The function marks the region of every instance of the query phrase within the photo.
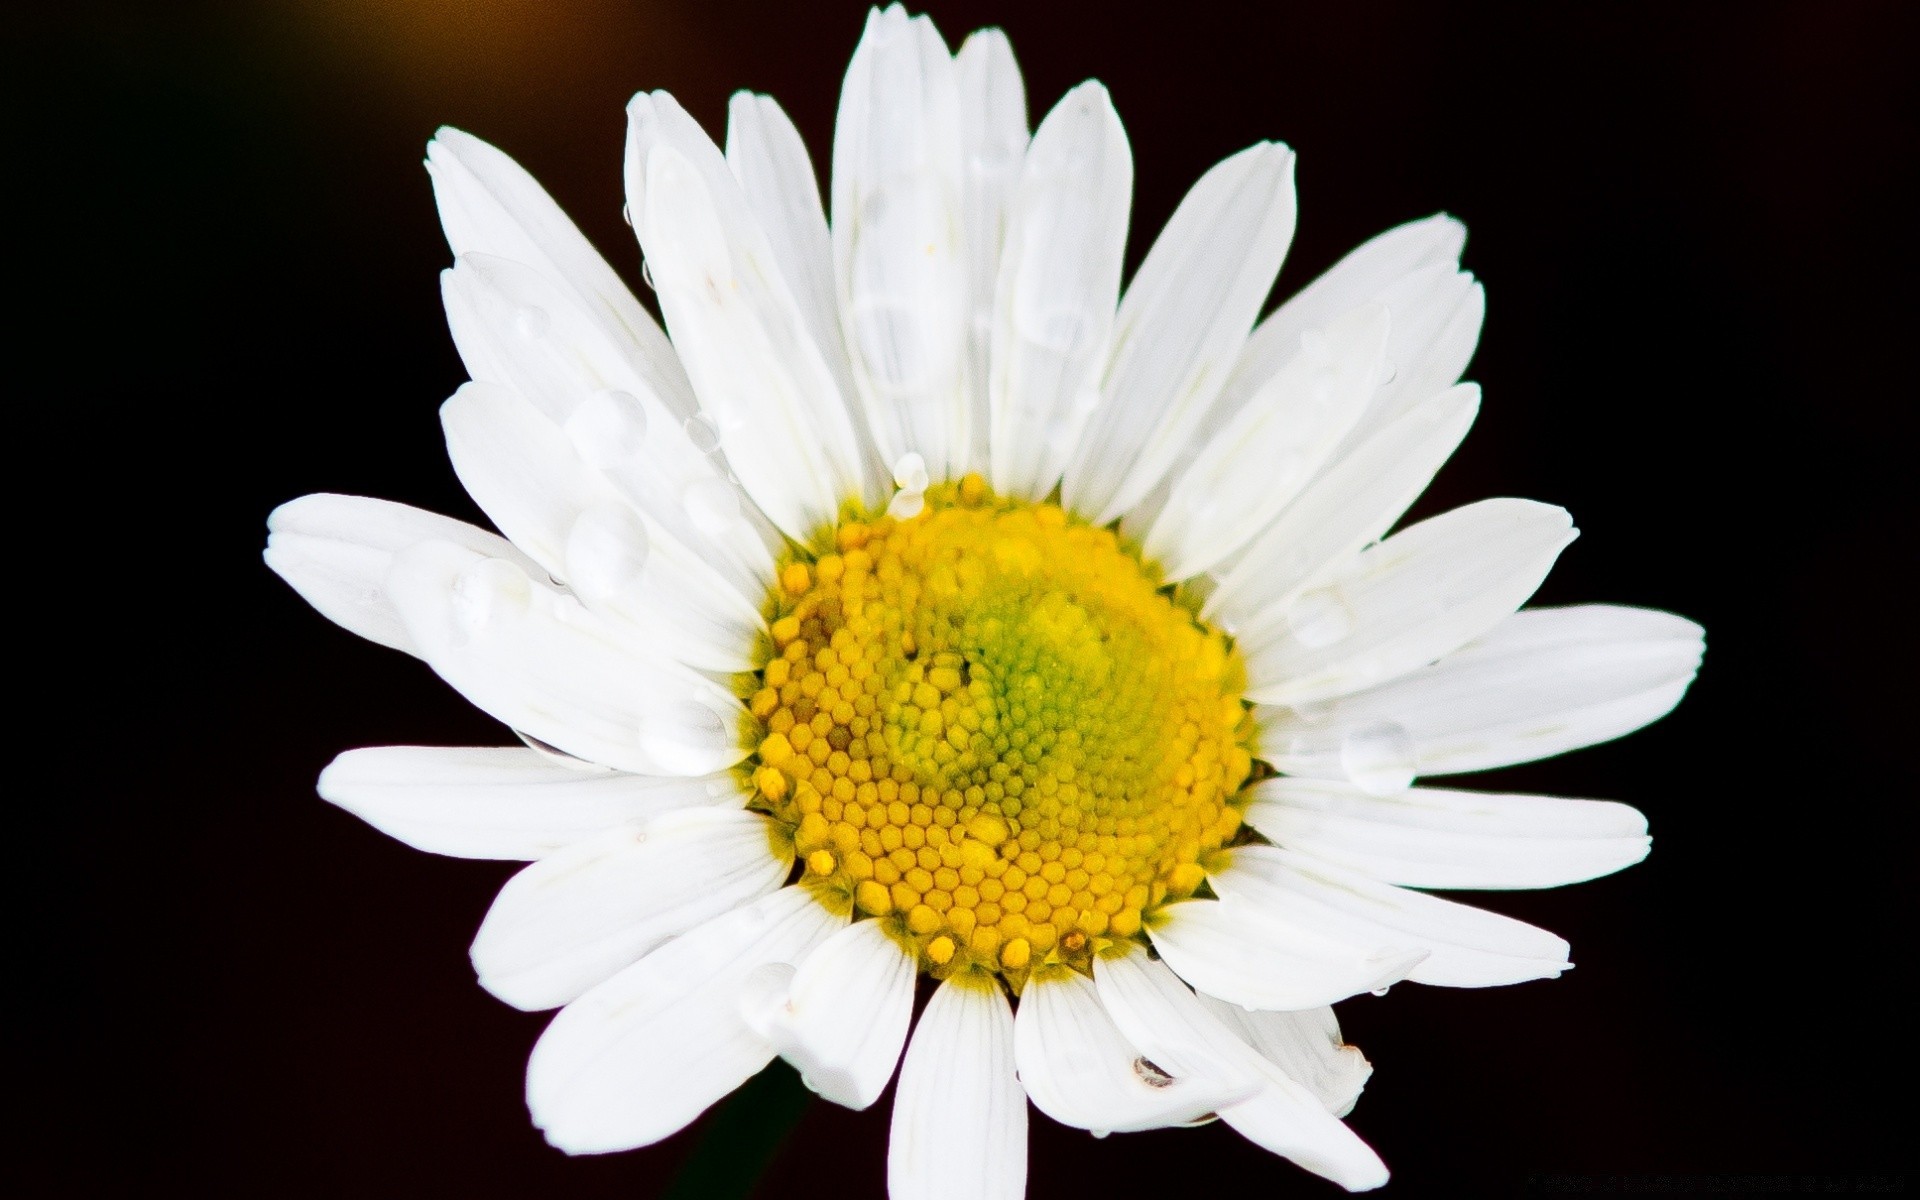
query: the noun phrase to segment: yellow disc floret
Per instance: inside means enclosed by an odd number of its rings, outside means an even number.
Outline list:
[[[930,489],[912,519],[846,520],[823,541],[829,552],[784,563],[771,597],[773,645],[747,704],[763,730],[746,772],[756,805],[790,828],[803,883],[836,909],[883,921],[937,978],[968,967],[998,971],[1016,988],[1043,963],[1085,970],[1102,947],[1139,936],[1146,913],[1201,886],[1207,856],[1234,838],[1241,821],[1235,797],[1251,768],[1242,666],[1224,635],[1200,623],[1110,531],[1075,520],[1057,506],[1000,499],[973,476]]]

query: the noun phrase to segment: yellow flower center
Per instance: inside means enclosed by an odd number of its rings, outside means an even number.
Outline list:
[[[829,552],[784,563],[771,601],[773,642],[748,706],[763,725],[757,752],[746,765],[757,806],[790,828],[804,883],[828,906],[885,922],[936,978],[970,966],[1000,972],[1017,989],[1032,969],[1051,962],[1086,971],[1094,954],[1118,939],[1136,938],[1154,906],[1192,894],[1205,878],[1205,861],[1240,830],[1237,794],[1251,767],[1243,666],[1223,634],[1204,625],[1111,530],[1088,526],[1056,506],[995,498],[976,475],[930,489],[915,517],[843,521],[821,543]]]

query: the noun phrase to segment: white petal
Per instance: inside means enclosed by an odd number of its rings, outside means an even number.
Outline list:
[[[1304,334],[1305,348],[1270,378],[1199,450],[1192,464],[1174,478],[1169,498],[1146,535],[1144,553],[1165,563],[1168,579],[1183,579],[1208,569],[1250,542],[1317,473],[1360,417],[1383,372],[1390,321],[1386,309],[1370,305]]]
[[[744,799],[738,782],[728,773],[695,778],[641,776],[591,768],[582,770],[558,764],[537,751],[521,747],[458,748],[399,746],[350,750],[337,757],[319,776],[318,791],[326,799],[413,848],[462,858],[532,860],[606,830],[682,807],[739,805]]]
[[[840,322],[829,229],[812,163],[797,129],[773,97],[740,92],[730,99],[726,158],[791,290],[813,342],[827,364],[842,397],[854,395]]]
[[[1270,314],[1251,334],[1215,411],[1232,414],[1253,397],[1280,368],[1299,353],[1302,335],[1366,305],[1379,303],[1392,284],[1421,268],[1439,264],[1457,266],[1467,231],[1456,219],[1440,214],[1385,231],[1357,248]],[[1396,310],[1395,323],[1407,318]]]
[[[721,154],[668,94],[638,95],[630,102],[626,181],[632,211],[667,323],[703,406],[742,485],[772,521],[791,536],[804,541],[835,515],[840,500],[861,495],[866,477],[850,414],[780,263]]]
[[[1311,1090],[1334,1116],[1350,1114],[1373,1068],[1357,1047],[1343,1043],[1333,1009],[1325,1006],[1296,1012],[1252,1011],[1200,993],[1201,1003],[1241,1038],[1293,1080]]]
[[[561,1010],[537,1043],[528,1066],[527,1095],[533,1118],[552,1144],[570,1153],[603,1153],[651,1144],[677,1131],[772,1060],[772,1046],[751,1029],[740,1011],[749,976],[767,963],[803,964],[808,954],[845,924],[800,888],[784,888],[674,939]]]
[[[740,730],[745,711],[728,690],[666,657],[663,648],[637,638],[631,628],[595,615],[575,599],[535,584],[520,568],[505,560],[484,557],[449,543],[431,540],[396,554],[385,587],[421,657],[471,702],[509,726],[589,762],[643,774],[696,776],[722,770],[744,757]]]
[[[653,517],[631,505],[613,484],[583,461],[565,433],[513,393],[497,386],[469,383],[444,404],[441,411],[450,456],[463,485],[500,528],[596,611],[626,623],[681,661],[709,671],[750,670],[753,648],[765,629],[755,601]],[[710,484],[732,495],[731,486],[715,478]]]
[[[1568,944],[1556,935],[1507,917],[1391,885],[1280,847],[1252,845],[1233,849],[1229,866],[1208,875],[1221,896],[1286,911],[1332,936],[1371,940],[1389,939],[1422,947],[1431,953],[1406,976],[1416,982],[1449,986],[1482,987],[1555,977],[1568,968]]]
[[[859,1111],[871,1106],[887,1086],[905,1044],[912,1012],[916,975],[914,956],[889,934],[880,920],[860,920],[840,931],[820,947],[793,977],[782,1003],[773,1006],[763,1029],[776,1050],[796,1067],[808,1088],[834,1102]]]
[[[1447,264],[1434,264],[1416,270],[1384,290],[1379,299],[1394,314],[1395,330],[1387,351],[1393,375],[1382,386],[1355,430],[1354,439],[1364,438],[1417,403],[1459,381],[1474,353],[1485,314],[1484,288],[1469,273],[1456,270]]]
[[[492,905],[473,942],[470,955],[482,986],[502,1000],[526,1011],[553,1008],[569,1002],[666,941],[781,886],[792,865],[790,850],[777,853],[769,819],[741,809],[699,807],[664,813],[640,824],[613,829],[569,846],[525,868],[508,881]]]
[[[975,973],[964,973],[943,981],[923,1011],[900,1070],[890,1129],[888,1188],[891,1200],[1015,1200],[1024,1195],[1026,1174],[1026,1098],[1015,1072],[1013,1015],[996,981]]]
[[[952,58],[927,17],[910,18],[897,6],[869,14],[866,30],[847,72],[835,130],[832,179],[832,230],[843,325],[857,390],[882,459],[891,464],[907,453],[921,453],[936,479],[957,478],[969,462],[973,415],[967,380],[968,270],[963,244],[960,85]]]
[[[268,565],[323,615],[360,637],[412,654],[419,654],[385,591],[385,578],[395,552],[422,540],[446,540],[484,555],[512,560],[531,572],[539,568],[500,536],[451,518],[393,502],[371,498],[320,493],[308,495],[278,506],[268,517],[269,540],[263,557]]]
[[[1103,524],[1124,514],[1160,482],[1211,408],[1273,282],[1293,233],[1295,210],[1292,152],[1282,145],[1262,143],[1225,160],[1202,177],[1177,208],[1127,290],[1116,321],[1104,385],[1102,419],[1090,426],[1070,463],[1063,482],[1063,497],[1071,507]]]
[[[1344,928],[1323,929],[1313,924],[1312,914],[1293,906],[1271,904],[1265,892],[1219,900],[1199,899],[1170,904],[1161,909],[1147,930],[1152,944],[1169,965],[1195,987],[1248,1008],[1295,1010],[1326,1004],[1405,979],[1427,953],[1415,939],[1378,930],[1359,937]]]
[[[1015,1054],[1021,1081],[1035,1106],[1058,1122],[1102,1135],[1189,1124],[1251,1096],[1261,1084],[1253,1074],[1172,1076],[1147,1059],[1122,1035],[1104,1009],[1093,981],[1073,971],[1034,975],[1023,990],[1015,1018]]]
[[[497,256],[530,266],[552,283],[568,289],[609,336],[624,347],[630,366],[645,380],[645,390],[661,399],[680,418],[691,416],[695,409],[691,388],[666,337],[631,292],[535,180],[501,151],[459,130],[443,127],[429,144],[427,164],[448,243],[457,256],[475,253]]]
[[[1474,503],[1412,525],[1364,552],[1324,584],[1293,598],[1280,618],[1263,622],[1272,634],[1242,638],[1249,678],[1248,698],[1257,702],[1295,705],[1358,691],[1430,663],[1491,629],[1518,609],[1541,584],[1560,552],[1577,534],[1563,509],[1526,500],[1503,498]]]
[[[1253,1097],[1220,1111],[1221,1118],[1251,1141],[1355,1192],[1383,1185],[1388,1173],[1376,1154],[1327,1110],[1318,1097],[1236,1036],[1165,965],[1139,953],[1096,960],[1095,977],[1101,999],[1119,1030],[1150,1060],[1176,1075],[1240,1071],[1256,1074],[1264,1086]]]
[[[1478,410],[1480,394],[1477,385],[1466,384],[1431,398],[1350,452],[1313,481],[1221,576],[1202,613],[1242,638],[1257,637],[1283,616],[1291,601],[1389,529],[1418,496],[1464,436]]]
[[[1627,805],[1608,801],[1412,788],[1391,797],[1374,797],[1348,783],[1281,776],[1254,785],[1245,821],[1276,843],[1402,886],[1454,889],[1507,889],[1553,887],[1598,877],[1638,863],[1650,847],[1645,816]]]
[[[992,483],[1003,493],[1039,498],[1050,492],[1100,399],[1100,372],[1114,320],[1131,199],[1132,163],[1129,145],[1104,88],[1090,81],[1068,93],[1040,125],[1021,170],[994,300],[990,424]]]
[[[1535,760],[1618,737],[1661,717],[1675,706],[1696,672],[1703,649],[1701,628],[1686,619],[1658,611],[1601,605],[1525,610],[1508,618],[1484,637],[1435,664],[1368,691],[1295,709],[1258,708],[1270,761],[1284,773],[1350,781],[1378,794],[1392,794],[1417,776],[1459,773]]]
[[[989,466],[989,384],[996,287],[1016,186],[1028,141],[1026,98],[1023,81],[1006,35],[995,28],[971,33],[954,58],[959,84],[962,146],[964,242],[966,249],[970,314],[968,324],[968,385],[973,413],[971,469],[985,471]]]

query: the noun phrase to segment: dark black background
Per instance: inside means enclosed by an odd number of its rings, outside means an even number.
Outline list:
[[[465,945],[509,866],[424,857],[317,800],[312,777],[341,748],[394,742],[499,743],[497,729],[409,658],[354,640],[310,612],[258,562],[268,510],[309,490],[370,493],[476,518],[443,457],[435,406],[464,378],[440,318],[435,274],[447,261],[419,157],[436,124],[455,123],[501,145],[536,173],[631,280],[638,257],[619,216],[623,100],[636,88],[668,87],[716,133],[734,88],[777,94],[823,161],[841,74],[863,20],[857,3],[293,0],[282,4],[74,6],[15,27],[13,289],[29,310],[16,359],[16,695],[32,711],[15,761],[19,1017],[15,1177],[36,1194],[657,1196],[700,1132],[637,1153],[572,1161],[545,1146],[521,1106],[523,1061],[545,1018],[510,1011],[473,985]],[[1564,503],[1584,528],[1540,598],[1645,603],[1699,618],[1710,632],[1704,675],[1675,715],[1629,740],[1502,774],[1484,786],[1624,798],[1649,813],[1657,845],[1648,863],[1593,885],[1484,900],[1570,937],[1579,968],[1559,981],[1475,993],[1405,986],[1340,1010],[1378,1070],[1351,1121],[1396,1171],[1388,1196],[1505,1196],[1548,1187],[1711,1190],[1735,1173],[1855,1189],[1910,1166],[1912,765],[1909,561],[1914,332],[1912,8],[1888,4],[938,4],[931,10],[949,40],[996,22],[1012,34],[1036,116],[1080,78],[1103,78],[1128,126],[1137,166],[1133,261],[1194,177],[1229,151],[1275,136],[1300,152],[1300,228],[1279,290],[1291,291],[1378,229],[1444,208],[1470,225],[1465,264],[1488,284],[1481,423],[1415,515],[1495,493]],[[1336,1191],[1218,1127],[1096,1140],[1035,1119],[1029,1195],[1327,1195]],[[887,1102],[860,1116],[817,1104],[782,1151],[758,1195],[881,1196]]]

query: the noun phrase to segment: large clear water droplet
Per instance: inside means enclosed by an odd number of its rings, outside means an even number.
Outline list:
[[[916,452],[910,452],[903,455],[893,464],[892,471],[894,482],[903,490],[914,492],[924,492],[929,485],[930,477],[923,456]]]
[[[451,616],[457,633],[464,639],[479,635],[499,622],[524,612],[531,602],[532,583],[523,570],[515,564],[505,560],[488,558],[479,560],[462,569],[454,579],[451,591]]]
[[[1337,588],[1324,588],[1307,592],[1295,599],[1287,608],[1285,618],[1294,638],[1308,648],[1320,648],[1332,645],[1344,639],[1352,632],[1354,621],[1353,612]]]
[[[584,462],[597,469],[606,469],[625,463],[643,452],[646,440],[647,420],[645,410],[640,401],[628,392],[617,390],[601,390],[590,395],[566,418],[564,430],[575,451]]]
[[[719,448],[720,440],[718,428],[712,419],[703,413],[697,413],[686,419],[683,425],[685,433],[696,449],[703,453],[711,453]]]
[[[740,519],[741,511],[738,494],[730,483],[719,479],[708,479],[695,482],[688,487],[683,496],[683,504],[690,519],[696,528],[706,534],[719,534],[729,529]]]
[[[675,711],[641,719],[637,732],[637,746],[664,774],[693,776],[706,773],[712,768],[718,752],[731,742],[726,722],[697,698],[691,698]]]
[[[591,603],[607,600],[636,590],[644,579],[649,543],[646,527],[636,513],[622,505],[606,504],[587,510],[577,518],[568,534],[564,558],[569,582],[576,593]]]
[[[643,282],[648,289],[658,291],[651,269],[650,262],[643,258],[641,265],[641,274]]]
[[[1351,783],[1370,794],[1380,796],[1392,795],[1407,790],[1417,773],[1416,747],[1411,732],[1395,721],[1380,721],[1350,732],[1343,738],[1340,749],[1340,764]]]

